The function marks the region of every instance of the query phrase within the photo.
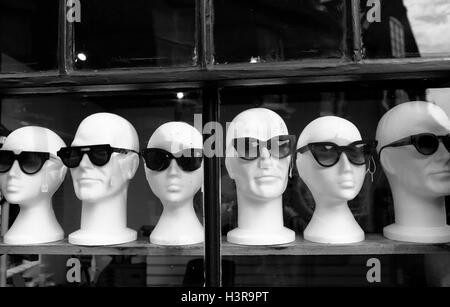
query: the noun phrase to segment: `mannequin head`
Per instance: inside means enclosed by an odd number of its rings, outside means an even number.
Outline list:
[[[181,204],[193,199],[196,192],[202,187],[203,181],[203,162],[201,167],[193,171],[185,171],[180,168],[175,159],[172,159],[168,168],[161,171],[154,171],[145,166],[145,172],[147,180],[153,193],[165,204]],[[183,122],[168,122],[157,128],[150,138],[148,142],[147,148],[157,148],[165,150],[173,154],[178,153],[183,150],[192,148],[203,149],[203,139],[201,133],[192,126]]]
[[[262,200],[273,199],[281,197],[286,188],[288,180],[288,175],[292,156],[290,156],[280,159],[272,156],[266,147],[262,147],[259,152],[260,156],[256,159],[250,161],[239,158],[235,149],[232,143],[234,138],[241,138],[250,137],[255,138],[261,141],[266,141],[274,137],[281,135],[288,135],[288,130],[282,118],[277,114],[269,109],[261,108],[254,108],[242,112],[234,118],[227,129],[226,140],[226,155],[225,162],[226,168],[231,179],[235,180],[237,193],[258,201]]]
[[[337,163],[330,167],[321,166],[315,159],[310,150],[302,154],[298,153],[296,163],[299,175],[311,191],[317,204],[324,202],[346,201],[351,200],[357,196],[363,184],[366,171],[366,165],[355,165],[350,162],[346,154],[342,153]],[[324,116],[314,120],[305,127],[300,136],[297,145],[298,149],[310,143],[317,142],[331,142],[341,146],[346,146],[353,142],[361,140],[361,136],[356,126],[347,120],[334,116]]]
[[[18,204],[22,207],[30,207],[35,204],[39,204],[43,200],[50,199],[62,183],[66,175],[67,169],[56,155],[56,153],[60,148],[65,146],[64,141],[54,132],[46,128],[34,126],[27,126],[14,131],[7,137],[1,150],[10,150],[17,154],[23,151],[45,152],[50,153],[53,157],[46,161],[41,169],[35,174],[29,175],[25,173],[20,169],[17,159],[7,173],[0,173],[0,184],[1,190],[8,202]]]
[[[445,196],[450,194],[450,154],[440,141],[438,150],[433,155],[424,155],[418,152],[413,144],[399,147],[385,147],[380,154],[380,161],[389,182],[392,190],[401,190],[406,191],[411,195],[416,195],[421,198]],[[450,133],[450,120],[444,111],[438,106],[428,102],[414,101],[398,105],[387,112],[381,119],[377,128],[376,137],[379,142],[377,148],[378,152],[384,146],[405,137],[421,133],[431,133],[437,135],[445,135]]]
[[[139,157],[137,154],[130,152],[126,154],[114,152],[106,165],[100,167],[93,164],[85,153],[78,167],[70,169],[76,194],[79,199],[86,202],[100,202],[127,192],[128,183],[134,176],[139,164]],[[137,133],[134,127],[125,119],[117,115],[109,113],[97,113],[87,117],[80,123],[71,146],[80,146],[108,144],[114,147],[132,150],[139,151],[139,141]]]

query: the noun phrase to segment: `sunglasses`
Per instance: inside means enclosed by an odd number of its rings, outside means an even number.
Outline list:
[[[69,168],[74,168],[79,166],[84,155],[87,154],[91,162],[95,165],[100,167],[106,165],[109,161],[113,152],[125,154],[133,152],[139,155],[138,151],[127,149],[112,147],[108,144],[104,144],[100,145],[90,145],[82,146],[64,147],[59,150],[57,154],[61,159],[65,166]]]
[[[15,154],[13,151],[5,150],[0,150],[0,173],[5,173],[9,171],[12,167],[13,163],[17,160],[19,164],[20,169],[26,174],[30,175],[35,174],[40,171],[43,166],[47,160],[51,159],[60,160],[54,156],[47,152],[43,152],[23,151],[19,154]]]
[[[412,135],[401,139],[384,146],[380,149],[379,154],[380,156],[382,150],[387,147],[397,147],[409,145],[414,145],[414,146],[418,152],[424,155],[431,155],[435,153],[438,149],[439,145],[439,141],[442,141],[446,149],[450,152],[450,134],[439,136],[429,133],[422,133],[420,134]]]
[[[350,162],[355,165],[364,165],[366,162],[373,153],[377,145],[377,140],[361,140],[359,141],[353,142],[346,146],[340,146],[331,142],[318,142],[310,143],[296,150],[301,154],[310,151],[317,162],[324,167],[331,167],[338,163],[339,160],[342,153],[345,153]]]
[[[146,167],[154,171],[163,171],[168,168],[173,158],[181,169],[186,172],[191,172],[196,170],[200,168],[202,162],[203,156],[203,150],[201,149],[191,148],[183,150],[175,154],[173,154],[165,150],[158,148],[149,148],[141,150],[141,154],[144,160]]]
[[[250,137],[236,138],[232,140],[232,144],[236,151],[239,158],[250,161],[254,160],[260,157],[260,148],[267,148],[271,156],[280,159],[285,158],[292,154],[294,151],[296,143],[296,135],[280,135],[272,138],[266,141],[262,141],[258,139]]]

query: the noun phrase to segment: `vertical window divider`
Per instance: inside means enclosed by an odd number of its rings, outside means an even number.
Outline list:
[[[360,8],[360,0],[351,0],[352,9],[352,13],[353,35],[353,53],[354,61],[358,63],[362,63],[362,42],[361,31]]]
[[[214,64],[214,54],[213,31],[213,0],[197,0],[196,4],[197,8],[197,12],[198,28],[197,32],[198,42],[198,47],[199,51],[198,54],[200,63],[200,67],[207,70],[211,69]]]
[[[205,287],[219,287],[222,285],[221,280],[221,226],[220,213],[221,203],[220,174],[220,157],[216,155],[209,157],[204,155],[204,218],[205,236],[204,245],[204,261]],[[209,122],[219,123],[219,90],[216,82],[209,82],[205,84],[202,95],[203,103],[203,117],[202,126]],[[216,151],[221,151],[223,140],[217,137],[221,134],[216,131],[209,133],[203,133],[203,139],[204,143],[209,137],[215,137],[215,141]]]
[[[74,29],[73,24],[67,20],[67,0],[59,0],[58,28],[58,63],[59,71],[60,75],[64,76],[69,74],[73,71],[74,47]]]

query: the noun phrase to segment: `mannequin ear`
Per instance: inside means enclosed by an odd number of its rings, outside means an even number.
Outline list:
[[[379,160],[382,167],[385,173],[387,173],[391,174],[395,172],[391,159],[389,158],[387,153],[385,152],[383,152],[383,154],[379,156]]]
[[[59,169],[59,179],[62,181],[64,181],[65,177],[67,173],[67,167],[63,166]]]
[[[124,175],[126,179],[131,180],[134,176],[138,168],[139,164],[139,156],[135,154],[128,154],[118,161],[122,172]]]
[[[234,175],[232,171],[232,169],[230,163],[230,157],[225,157],[225,165],[230,178],[234,180]]]
[[[299,154],[298,153],[295,157],[295,162],[294,160],[293,165],[296,165],[298,174],[299,174],[299,176],[303,181],[303,169],[302,165],[304,161],[302,159],[304,158]]]

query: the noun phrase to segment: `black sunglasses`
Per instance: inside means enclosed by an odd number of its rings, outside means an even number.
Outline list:
[[[19,164],[21,170],[26,174],[30,175],[35,174],[41,170],[46,161],[52,158],[59,161],[59,159],[47,152],[22,151],[22,152],[16,155],[13,151],[5,150],[0,150],[0,173],[5,173],[9,171],[12,167],[13,163],[17,160]]]
[[[175,154],[173,154],[165,150],[158,148],[148,148],[142,150],[141,154],[144,160],[146,167],[154,171],[162,171],[168,168],[170,164],[172,159],[174,159],[178,165],[183,171],[190,172],[194,171],[200,168],[202,162],[203,156],[203,149],[189,148],[181,151]]]
[[[364,165],[369,158],[373,154],[378,142],[375,140],[362,140],[353,142],[346,146],[340,146],[331,142],[318,142],[310,143],[296,150],[301,154],[310,151],[317,162],[324,167],[331,167],[338,163],[339,160],[342,153],[345,153],[350,162],[355,165]]]
[[[265,141],[250,137],[236,138],[232,140],[232,144],[236,151],[239,158],[250,161],[256,159],[260,157],[260,148],[264,147],[267,148],[271,156],[280,159],[285,158],[292,154],[294,151],[296,143],[296,135],[279,135]]]
[[[414,145],[414,146],[418,152],[424,155],[430,155],[434,154],[437,150],[439,146],[439,141],[442,141],[446,149],[450,152],[450,134],[440,136],[430,133],[422,133],[420,134],[412,135],[401,139],[384,146],[380,149],[379,154],[380,156],[382,150],[387,147],[397,147],[409,145]]]
[[[90,145],[82,146],[64,147],[59,150],[57,154],[61,159],[64,164],[69,168],[74,168],[79,166],[84,155],[87,154],[90,160],[94,165],[99,166],[103,166],[108,163],[113,152],[126,154],[131,152],[135,153],[139,155],[138,151],[127,149],[112,147],[108,144],[102,144],[100,145]]]

